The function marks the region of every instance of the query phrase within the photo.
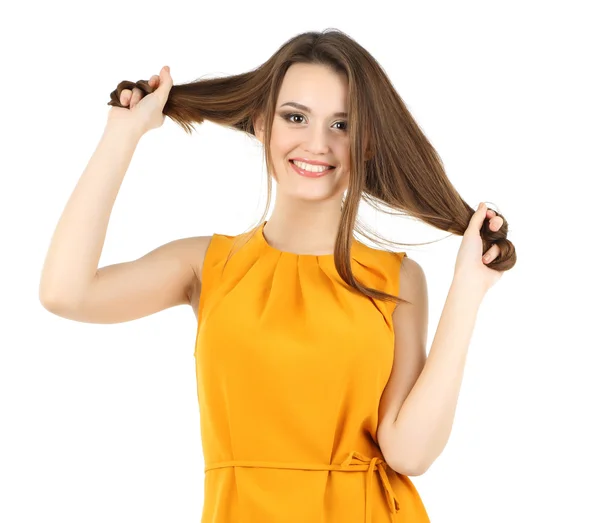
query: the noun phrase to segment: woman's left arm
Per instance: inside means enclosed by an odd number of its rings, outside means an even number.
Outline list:
[[[399,461],[416,475],[423,474],[442,452],[449,438],[453,423],[469,345],[474,328],[478,310],[487,290],[499,279],[502,273],[484,266],[498,256],[498,246],[492,246],[488,252],[491,256],[489,260],[483,259],[480,232],[484,219],[490,218],[490,229],[498,230],[503,222],[501,217],[495,216],[494,212],[480,205],[472,218],[468,229],[465,233],[458,256],[455,273],[427,359],[422,371],[403,404],[393,425],[394,441]]]
[[[418,475],[424,473],[442,452],[449,438],[455,414],[469,343],[474,327],[478,309],[482,299],[481,295],[462,285],[458,281],[453,281],[445,303],[441,317],[428,357],[421,373],[400,409],[392,430],[396,433],[393,439],[398,450],[404,457],[398,462],[411,465],[407,468]]]

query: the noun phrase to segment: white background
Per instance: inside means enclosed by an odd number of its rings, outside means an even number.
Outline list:
[[[484,199],[505,214],[518,262],[484,298],[472,338],[453,431],[446,449],[425,475],[412,478],[434,523],[600,521],[598,430],[598,225],[597,199],[599,126],[598,25],[592,1],[546,2],[388,2],[374,0],[354,6],[346,2],[246,3],[187,2],[149,3],[31,2],[3,8],[1,79],[2,121],[0,393],[0,520],[7,523],[42,521],[81,522],[199,522],[203,501],[203,467],[193,354],[196,323],[191,307],[176,307],[133,322],[113,325],[82,324],[46,312],[38,300],[39,276],[54,228],[104,129],[110,93],[122,79],[147,79],[167,63],[176,85],[205,76],[241,73],[262,64],[287,38],[305,31],[337,27],[357,40],[381,63],[413,115],[441,155],[449,178],[472,208]],[[112,213],[100,266],[136,259],[159,245],[183,236],[241,233],[259,218],[266,193],[259,143],[243,134],[205,122],[191,138],[167,117],[164,125],[141,138]],[[430,304],[429,350],[448,290],[461,237],[452,236],[432,244],[404,250],[421,264],[427,274]],[[449,234],[408,219],[374,215],[365,205],[360,214],[388,239],[418,243],[444,238]]]

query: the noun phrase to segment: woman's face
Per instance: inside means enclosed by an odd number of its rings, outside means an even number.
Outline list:
[[[315,201],[331,199],[340,199],[348,186],[350,157],[347,115],[338,113],[347,113],[347,82],[346,77],[322,65],[297,63],[291,66],[287,71],[281,87],[276,105],[271,137],[271,152],[275,170],[275,177],[278,184],[278,192],[283,191],[289,196]],[[306,177],[298,173],[289,162],[294,158],[323,162],[335,168],[318,177]],[[258,131],[256,136],[264,143],[262,132]],[[289,103],[301,105],[305,107],[289,105]]]

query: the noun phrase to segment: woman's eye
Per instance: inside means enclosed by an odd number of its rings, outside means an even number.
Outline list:
[[[288,121],[290,121],[290,118],[297,117],[304,118],[303,115],[298,114],[294,113],[283,114],[284,119],[285,119]],[[292,121],[289,123],[302,123],[297,121],[296,121]]]
[[[304,120],[304,116],[302,114],[294,113],[283,114],[283,118],[291,123],[302,123],[302,121],[296,121],[290,119],[296,117],[297,117]],[[336,122],[334,125],[342,124],[344,127],[340,129],[339,127],[338,130],[346,131],[347,129],[347,122],[343,121],[339,121],[341,122]]]

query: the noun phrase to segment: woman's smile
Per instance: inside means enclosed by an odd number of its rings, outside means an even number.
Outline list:
[[[295,172],[302,176],[316,178],[324,176],[334,171],[336,169],[333,167],[325,167],[312,165],[300,162],[295,162],[294,160],[290,160],[289,162]]]

